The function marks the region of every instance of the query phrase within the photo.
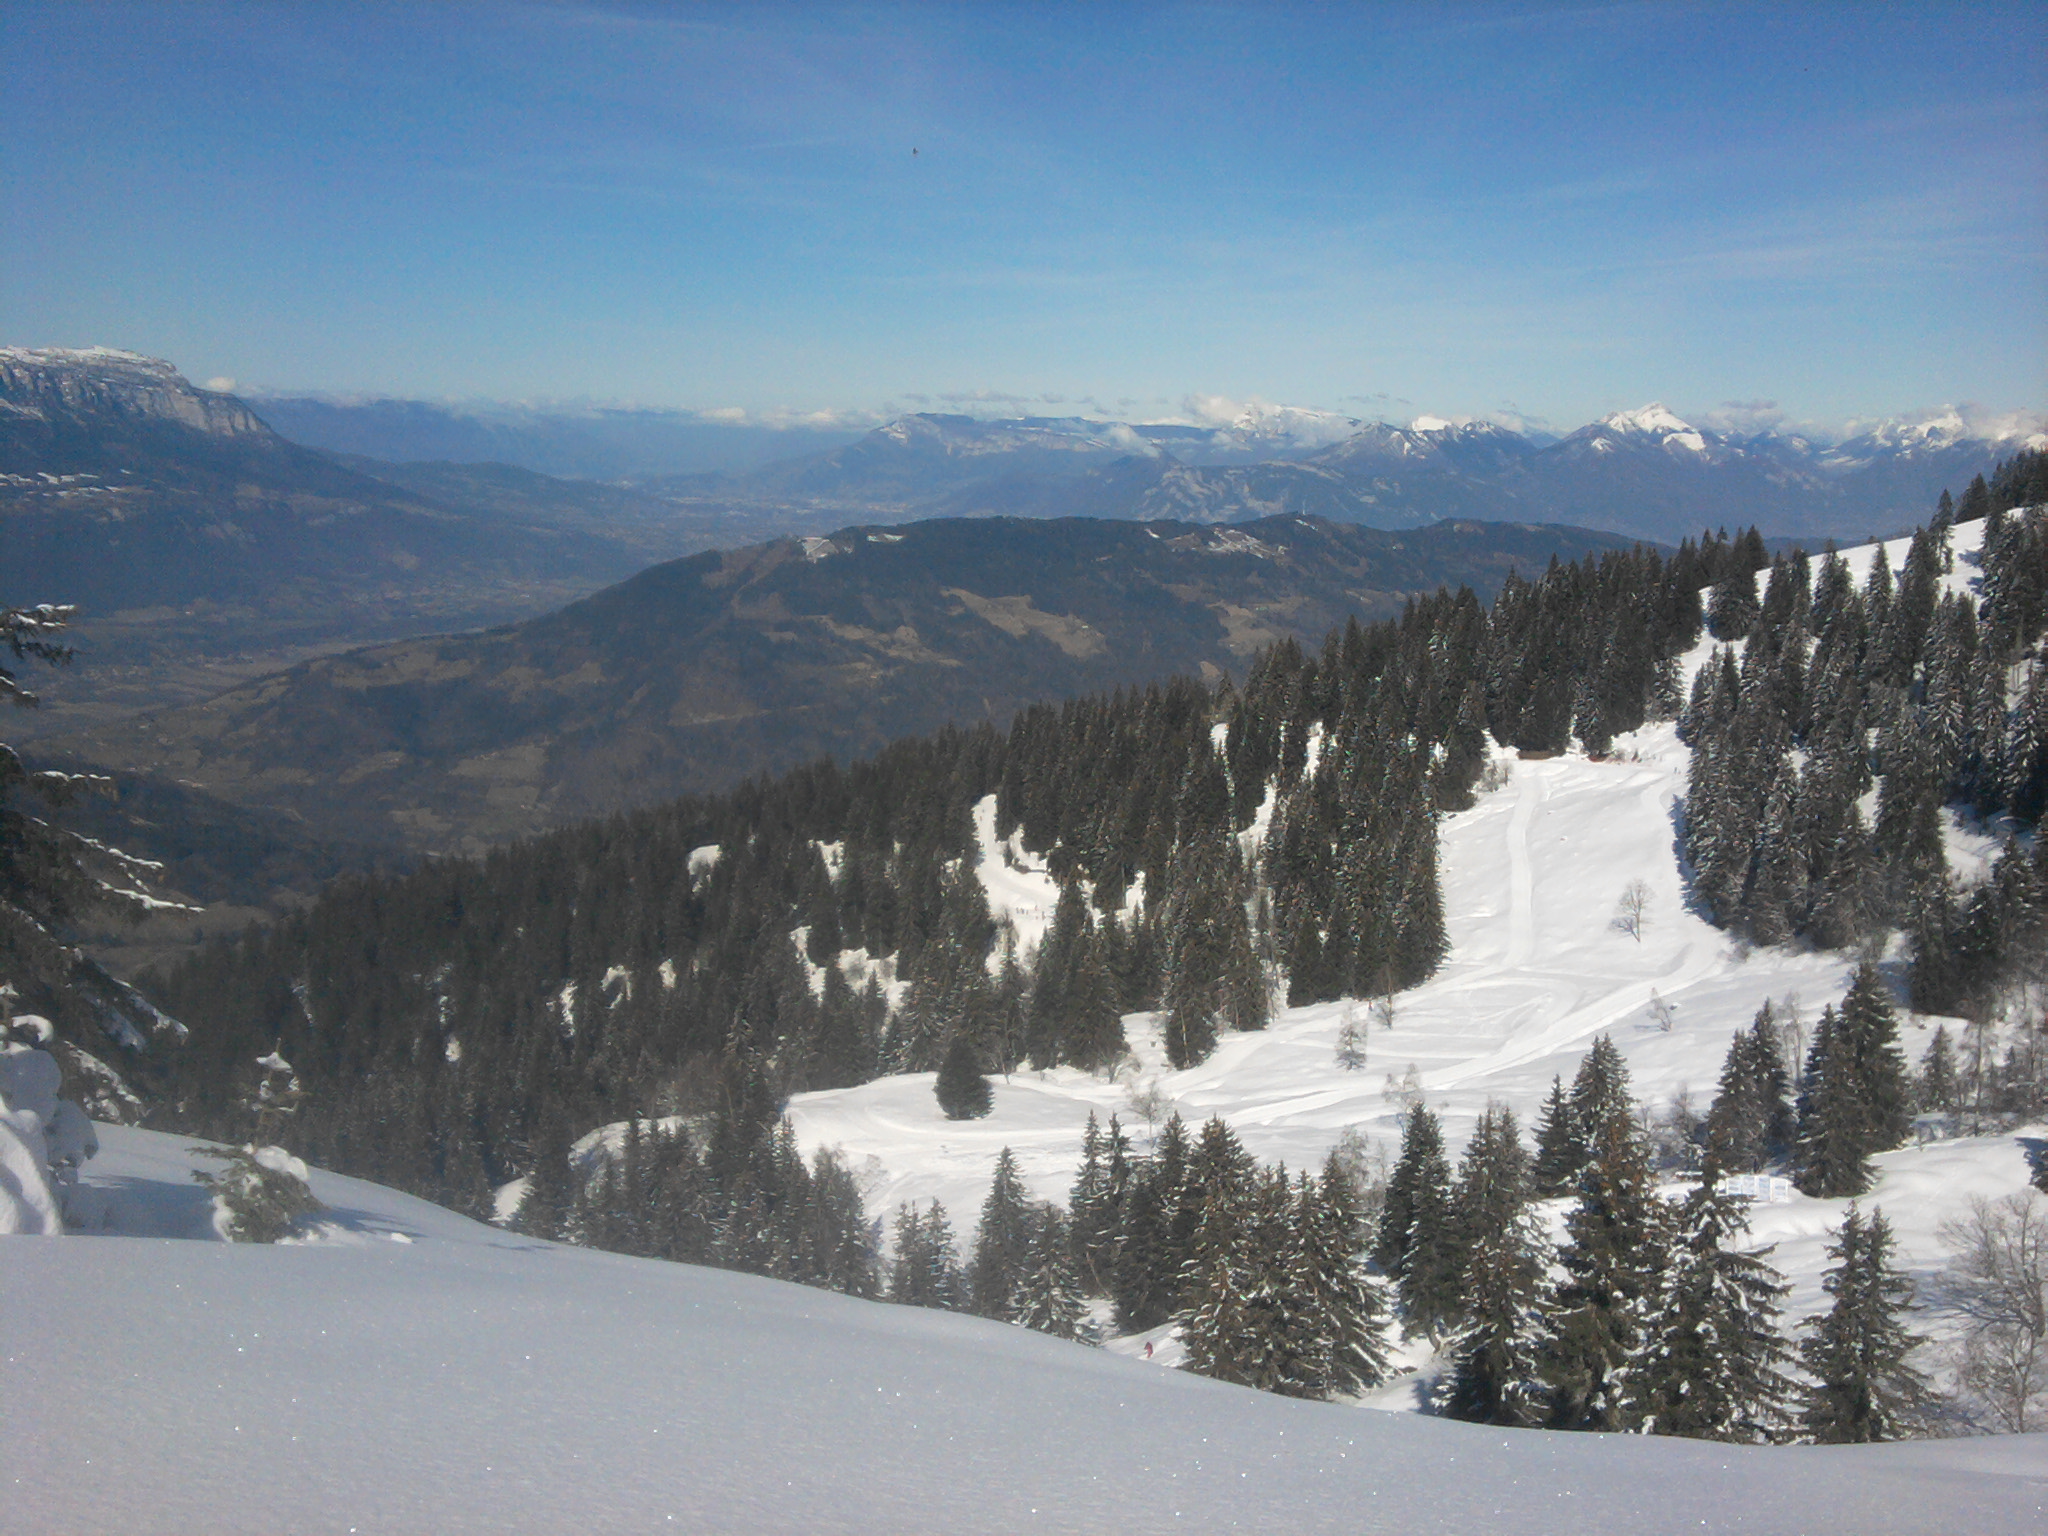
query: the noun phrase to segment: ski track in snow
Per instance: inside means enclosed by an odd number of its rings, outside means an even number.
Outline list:
[[[1442,870],[1451,952],[1435,978],[1394,998],[1395,1027],[1368,1030],[1368,1067],[1346,1072],[1334,1063],[1337,1032],[1365,1003],[1348,1001],[1280,1011],[1267,1031],[1225,1036],[1210,1060],[1182,1073],[1165,1067],[1154,1015],[1130,1015],[1125,1024],[1138,1066],[1113,1079],[1064,1068],[993,1080],[995,1111],[983,1121],[946,1122],[936,1107],[929,1073],[796,1098],[789,1109],[805,1146],[836,1145],[864,1172],[872,1211],[886,1221],[901,1201],[943,1200],[963,1245],[969,1243],[997,1151],[1010,1146],[1032,1195],[1065,1203],[1087,1114],[1119,1115],[1142,1151],[1149,1128],[1131,1106],[1130,1089],[1151,1084],[1190,1122],[1221,1114],[1259,1159],[1315,1168],[1349,1130],[1394,1155],[1404,1102],[1394,1084],[1412,1069],[1455,1154],[1489,1101],[1508,1104],[1529,1136],[1554,1074],[1569,1080],[1595,1037],[1608,1033],[1629,1063],[1636,1095],[1659,1109],[1683,1092],[1703,1111],[1730,1041],[1766,1000],[1795,1007],[1809,1032],[1823,1004],[1838,1001],[1853,970],[1852,956],[1787,948],[1744,950],[1688,908],[1672,820],[1689,755],[1668,723],[1624,736],[1605,762],[1574,756],[1513,763],[1509,782],[1443,823]],[[2038,1131],[1902,1150],[1880,1157],[1880,1185],[1864,1203],[1882,1205],[1897,1231],[1901,1261],[1924,1289],[1946,1259],[1936,1228],[1972,1193],[1991,1197],[2025,1188],[2028,1170],[2018,1136]],[[1825,1241],[1848,1203],[1800,1197],[1753,1211],[1753,1233],[1793,1284],[1788,1323],[1824,1308]],[[1616,900],[1634,878],[1650,889],[1640,941],[1612,927]],[[1916,1062],[1938,1021],[1902,1014],[1901,1047]],[[1399,1383],[1368,1400],[1373,1407],[1413,1410],[1411,1386]]]
[[[1532,951],[1534,938],[1533,883],[1529,845],[1529,829],[1543,798],[1542,778],[1534,773],[1519,775],[1514,808],[1508,824],[1507,843],[1511,900],[1508,948],[1504,963],[1512,967],[1526,965]]]

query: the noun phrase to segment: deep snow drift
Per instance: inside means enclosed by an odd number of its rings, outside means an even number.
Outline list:
[[[376,1186],[315,1172],[315,1189],[335,1210],[325,1240],[270,1248],[123,1236],[0,1243],[0,1377],[8,1412],[0,1487],[0,1532],[695,1531],[940,1532],[1261,1530],[1387,1532],[2027,1532],[2048,1521],[2048,1438],[1990,1439],[1848,1449],[1755,1450],[1659,1439],[1508,1432],[1270,1397],[979,1320],[863,1302],[762,1279],[534,1243]],[[179,1140],[114,1127],[89,1175],[136,1222],[168,1234],[206,1232],[206,1204]]]

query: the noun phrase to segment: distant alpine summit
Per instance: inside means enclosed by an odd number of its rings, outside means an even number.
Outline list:
[[[1321,420],[1322,435],[1255,422],[1218,428],[1057,418],[990,421],[962,415],[915,415],[887,424],[848,446],[783,461],[743,475],[676,477],[653,484],[667,493],[765,501],[794,500],[873,515],[1077,515],[1222,521],[1304,513],[1394,530],[1451,518],[1562,523],[1671,542],[1708,528],[1759,524],[1770,534],[1854,538],[1923,520],[1944,488],[1957,490],[2023,447],[2048,444],[2040,432],[1973,433],[1952,407],[1925,420],[1888,422],[1838,444],[1792,434],[1716,432],[1655,403],[1603,418],[1557,440],[1543,440],[1491,422],[1421,416],[1407,424],[1353,423],[1339,436]]]

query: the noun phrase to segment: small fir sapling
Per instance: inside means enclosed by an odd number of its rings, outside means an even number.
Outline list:
[[[213,1194],[215,1228],[227,1241],[273,1243],[294,1234],[307,1218],[325,1209],[310,1189],[306,1165],[272,1141],[305,1095],[289,1063],[274,1051],[257,1060],[263,1074],[242,1106],[255,1116],[255,1131],[251,1142],[232,1148],[200,1147],[194,1151],[225,1163],[221,1171],[194,1170],[192,1178]]]

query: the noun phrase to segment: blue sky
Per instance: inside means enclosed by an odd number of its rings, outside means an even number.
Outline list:
[[[2048,11],[2032,5],[713,5],[11,3],[0,11],[0,340],[21,345],[123,345],[255,388],[513,399],[590,397],[701,409],[869,411],[1015,397],[1034,411],[1170,416],[1192,395],[1267,399],[1373,416],[1515,414],[1563,428],[1656,398],[1697,415],[1752,401],[1818,423],[1958,401],[2037,412],[2048,404]]]

